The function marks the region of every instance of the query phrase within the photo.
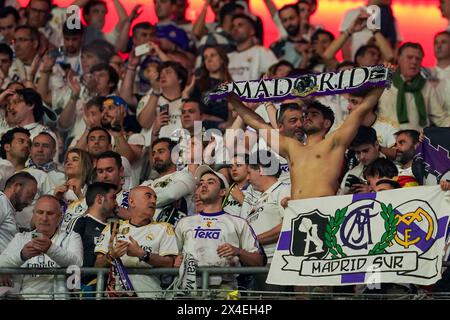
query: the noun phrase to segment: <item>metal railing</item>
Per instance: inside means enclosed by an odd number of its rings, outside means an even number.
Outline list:
[[[207,296],[209,287],[209,279],[211,275],[220,274],[268,274],[269,268],[267,267],[199,267],[197,270],[197,274],[201,273],[202,290],[198,290],[204,298]],[[69,275],[67,268],[0,268],[0,275],[4,274],[9,275]],[[109,268],[99,268],[89,267],[87,268],[80,268],[81,275],[96,275],[97,279],[95,294],[97,299],[101,299],[104,293],[103,289],[105,286],[105,276],[110,272]],[[128,274],[150,275],[166,275],[177,276],[179,273],[179,268],[151,268],[147,269],[143,268],[127,268],[126,270]]]
[[[416,294],[369,294],[337,293],[312,291],[304,292],[292,292],[256,291],[246,290],[245,295],[252,299],[263,299],[269,297],[274,298],[282,296],[287,299],[292,298],[297,299],[304,295],[303,298],[314,299],[331,299],[393,299],[425,299],[429,298],[444,299],[450,299],[450,293],[431,293],[422,291]],[[196,298],[206,299],[211,292],[209,288],[209,280],[211,275],[236,274],[268,274],[269,268],[267,267],[197,267],[197,274],[201,276],[202,289],[195,290],[202,295]],[[71,275],[67,268],[0,268],[0,275]],[[92,294],[95,294],[95,299],[99,300],[104,299],[104,295],[105,279],[109,272],[109,268],[80,268],[81,275],[96,275],[97,280],[96,289]],[[179,268],[127,268],[128,274],[151,275],[164,275],[177,276],[179,273]],[[450,267],[450,262],[443,262],[443,267]],[[173,293],[180,292],[180,290],[169,290]],[[168,290],[159,291],[161,294]],[[65,292],[68,294],[73,294],[73,292]],[[221,290],[230,292],[232,290]],[[222,291],[215,289],[216,292]]]

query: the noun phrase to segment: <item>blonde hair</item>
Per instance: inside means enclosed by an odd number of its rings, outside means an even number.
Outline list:
[[[81,180],[84,184],[88,184],[92,173],[93,167],[93,165],[92,160],[90,155],[87,151],[77,148],[72,148],[67,151],[67,152],[64,159],[64,163],[66,163],[68,158],[69,153],[74,153],[78,155],[80,157],[81,171]]]

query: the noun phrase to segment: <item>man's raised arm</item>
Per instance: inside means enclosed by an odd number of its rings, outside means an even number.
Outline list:
[[[385,88],[383,87],[376,87],[369,92],[359,106],[353,111],[350,114],[343,123],[341,127],[334,132],[334,138],[338,145],[343,146],[347,148],[356,135],[357,131],[363,120],[366,115],[374,108],[382,94]]]
[[[258,114],[244,105],[236,94],[232,93],[227,96],[227,101],[231,104],[242,119],[245,123],[257,131],[271,148],[285,158],[289,158],[289,150],[290,140],[294,140],[294,139],[284,136],[279,133],[278,129],[273,129],[271,125],[266,123]],[[264,133],[259,130],[264,130]],[[271,140],[276,139],[276,142]]]

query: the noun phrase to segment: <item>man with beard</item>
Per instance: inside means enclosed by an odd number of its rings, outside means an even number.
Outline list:
[[[53,194],[55,187],[54,183],[47,173],[40,169],[24,166],[30,154],[30,144],[31,146],[30,135],[28,130],[20,127],[16,127],[6,132],[1,139],[0,156],[4,158],[0,163],[1,166],[13,167],[17,173],[17,171],[24,171],[30,173],[35,178],[38,183],[38,190],[36,198],[41,195],[48,194]],[[19,228],[26,230],[31,229],[31,220],[32,212],[35,202],[34,202],[22,210],[16,216],[16,220]]]
[[[294,100],[288,99],[277,108],[274,103],[270,102],[265,103],[267,114],[270,119],[270,114],[276,114],[276,126],[279,130],[279,133],[287,137],[290,137],[297,140],[303,144],[306,140],[306,134],[303,126],[304,116],[304,112],[301,106]],[[275,153],[279,158],[281,173],[279,176],[279,180],[287,184],[290,184],[290,177],[288,161],[282,157]],[[256,152],[258,147],[259,150],[268,149],[265,140],[260,138],[258,143],[252,150],[252,152]],[[257,114],[258,110],[256,110]]]
[[[88,186],[86,193],[86,203],[88,207],[84,214],[73,219],[67,230],[74,231],[80,235],[83,243],[83,267],[94,267],[96,258],[94,251],[95,247],[101,239],[101,233],[107,224],[107,220],[114,217],[117,210],[116,193],[116,186],[109,183],[99,182],[95,182]],[[82,291],[95,291],[96,275],[84,275],[81,279]]]
[[[76,75],[80,76],[82,72],[81,61],[81,47],[85,29],[83,25],[80,25],[80,28],[69,28],[65,22],[62,29],[63,37],[63,51],[60,56],[56,60],[56,64],[60,64],[62,68],[70,67],[74,71]]]
[[[112,142],[113,148],[116,152],[123,156],[132,164],[140,160],[144,144],[145,144],[144,137],[140,134],[133,133],[129,135],[125,123],[128,116],[128,106],[122,98],[118,96],[108,96],[103,103],[102,119],[101,122],[103,128],[107,129],[109,133],[113,138]]]
[[[271,45],[271,50],[274,52],[278,59],[283,59],[298,67],[302,59],[302,52],[308,44],[307,40],[303,36],[300,31],[300,14],[298,5],[294,4],[290,4],[282,7],[278,12],[282,24],[287,33],[287,37],[283,38]]]
[[[26,172],[20,172],[15,174],[7,180],[5,188],[0,194],[0,253],[5,249],[8,244],[13,238],[18,231],[15,218],[16,212],[23,210],[26,207],[32,202],[37,191],[37,183],[33,176]]]
[[[402,130],[395,133],[396,141],[395,148],[397,152],[396,157],[396,164],[399,172],[398,177],[398,181],[402,187],[418,185],[415,179],[412,169],[413,158],[414,158],[416,148],[419,143],[419,132],[415,130]]]
[[[325,137],[334,122],[334,115],[331,109],[316,101],[307,102],[307,111],[303,125],[308,138],[306,145],[293,138],[281,135],[262,120],[255,112],[244,106],[236,95],[229,95],[228,99],[245,123],[258,130],[265,129],[271,131],[263,138],[267,139],[267,144],[287,160],[290,168],[291,184],[291,197],[295,200],[334,195],[336,194],[344,160],[344,153],[355,136],[360,125],[366,114],[375,106],[385,88],[374,88],[364,99],[356,110],[349,115],[341,127],[331,134]]]
[[[229,63],[228,68],[233,81],[246,81],[259,79],[262,74],[266,73],[270,66],[276,63],[277,59],[271,50],[266,49],[262,46],[253,44],[256,33],[256,22],[249,16],[245,14],[237,14],[233,16],[231,34],[233,39],[236,43],[236,50],[229,54]]]
[[[189,214],[195,214],[193,200],[195,189],[195,181],[193,177],[186,168],[177,172],[176,164],[172,160],[172,151],[177,144],[168,138],[161,138],[156,140],[152,144],[152,161],[154,168],[159,174],[158,179],[145,181],[141,185],[151,187],[156,193],[157,197],[155,221],[166,222],[175,226],[179,219]]]

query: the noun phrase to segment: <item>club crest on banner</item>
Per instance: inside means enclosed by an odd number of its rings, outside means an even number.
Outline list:
[[[382,282],[402,282],[422,284],[431,284],[439,279],[445,238],[449,219],[450,209],[442,212],[440,205],[416,197],[408,199],[399,197],[403,202],[396,202],[393,197],[380,198],[374,193],[365,198],[347,196],[335,197],[341,200],[334,206],[321,204],[313,210],[303,211],[301,206],[295,206],[295,211],[290,203],[285,219],[277,248],[267,282],[275,284],[318,285],[335,285],[364,283],[369,272],[379,272]],[[273,281],[275,269],[281,275],[286,271],[295,280]]]

